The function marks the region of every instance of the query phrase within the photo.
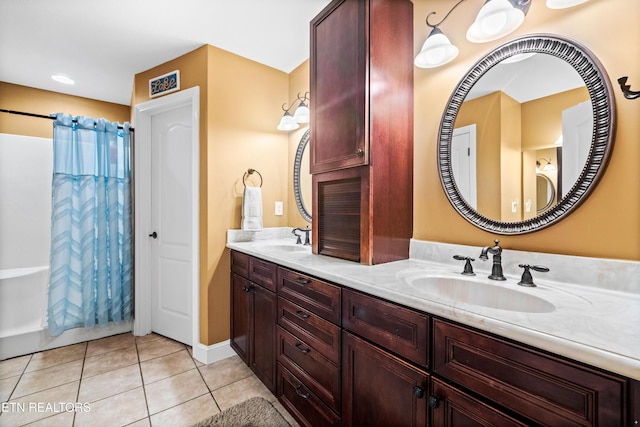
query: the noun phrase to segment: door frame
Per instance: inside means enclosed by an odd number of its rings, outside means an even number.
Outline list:
[[[135,238],[134,251],[134,311],[133,334],[139,336],[152,333],[151,306],[151,298],[152,288],[150,271],[151,265],[151,244],[148,235],[151,231],[151,124],[152,116],[185,106],[191,106],[192,134],[192,161],[191,168],[193,197],[192,210],[192,339],[191,347],[195,349],[199,341],[199,295],[199,171],[199,120],[200,114],[199,87],[197,86],[136,105],[134,110],[135,140],[133,153],[134,179],[134,234]]]

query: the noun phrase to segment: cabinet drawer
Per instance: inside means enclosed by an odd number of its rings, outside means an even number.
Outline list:
[[[278,294],[301,306],[305,309],[322,317],[336,324],[340,323],[340,306],[341,288],[339,287],[303,274],[279,267],[278,272]]]
[[[296,419],[302,426],[317,427],[321,427],[340,426],[340,418],[298,379],[288,370],[278,363],[278,399],[282,404]]]
[[[343,327],[348,330],[378,344],[383,347],[424,367],[428,367],[429,318],[425,315],[379,299],[345,289],[343,293]]]
[[[449,427],[481,425],[489,425],[497,427],[525,427],[526,425],[457,389],[432,377],[432,388],[431,395],[436,397],[438,400],[437,406],[432,410],[432,420],[431,425],[442,427]]]
[[[581,425],[585,426],[608,425],[624,425],[624,404],[627,400],[626,382],[622,379],[496,338],[439,320],[433,320],[434,351],[433,371],[477,393],[538,423],[546,425]]]
[[[249,264],[249,279],[253,282],[258,284],[276,293],[276,288],[277,266],[274,264],[254,257],[250,257]]]
[[[245,278],[249,278],[249,260],[250,256],[246,254],[232,250],[231,253],[231,271]]]
[[[340,365],[340,327],[331,323],[315,314],[279,296],[278,301],[278,322],[283,328],[312,346],[327,358],[337,365]]]
[[[323,356],[319,351],[280,327],[278,327],[278,361],[300,379],[319,397],[336,412],[340,412],[340,368]]]

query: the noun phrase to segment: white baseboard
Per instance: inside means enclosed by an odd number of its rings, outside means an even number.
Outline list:
[[[199,343],[193,347],[193,357],[200,362],[206,364],[210,364],[236,355],[235,351],[230,346],[230,340],[226,340],[209,346]]]

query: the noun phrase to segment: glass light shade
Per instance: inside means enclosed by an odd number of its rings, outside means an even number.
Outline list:
[[[562,9],[572,7],[586,2],[589,0],[546,0],[546,4],[548,8],[553,9]]]
[[[292,116],[287,112],[285,112],[278,126],[277,127],[278,130],[283,131],[290,131],[299,128],[298,124],[295,120],[293,116]]]
[[[476,43],[489,42],[500,38],[509,34],[515,30],[523,23],[525,16],[523,11],[514,7],[512,3],[508,0],[488,0],[478,13],[475,21],[468,30],[466,36],[469,41]]]
[[[301,103],[296,110],[293,117],[297,123],[302,123],[304,124],[309,123],[310,112],[308,107],[303,103]]]
[[[445,64],[456,58],[459,52],[458,48],[450,43],[450,41],[437,27],[433,29],[424,43],[419,54],[415,58],[414,63],[416,67],[423,68],[434,68]]]

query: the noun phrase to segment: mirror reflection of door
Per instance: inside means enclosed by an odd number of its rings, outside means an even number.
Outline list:
[[[592,142],[593,116],[592,106],[590,101],[585,101],[563,111],[562,114],[562,144],[563,154],[562,159],[561,192],[562,190],[561,198],[564,197],[577,181],[583,169],[589,154]]]
[[[473,209],[477,210],[476,147],[476,124],[455,128],[453,134],[451,148],[451,162],[453,174],[459,191],[462,196]]]

